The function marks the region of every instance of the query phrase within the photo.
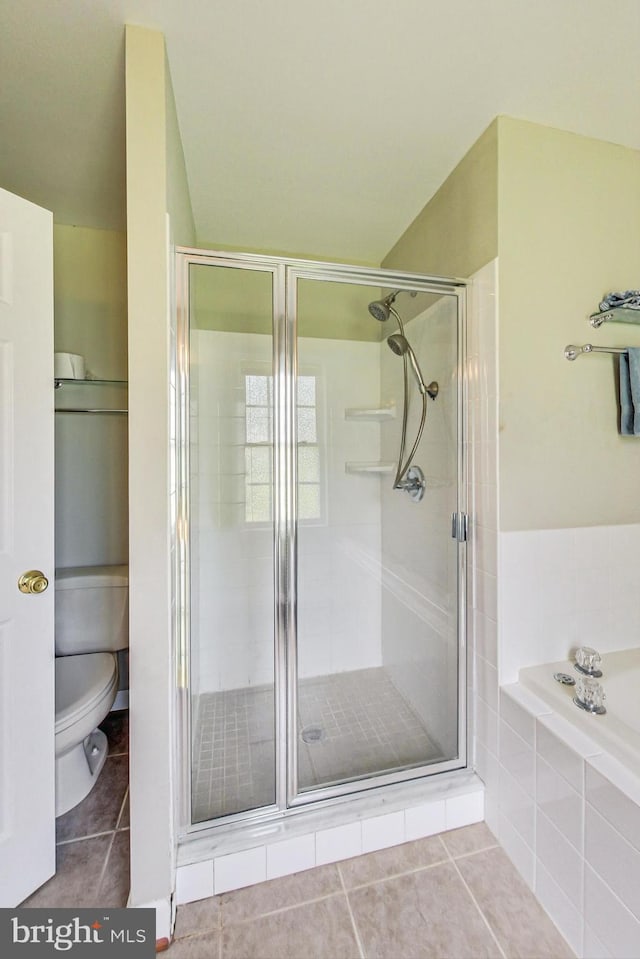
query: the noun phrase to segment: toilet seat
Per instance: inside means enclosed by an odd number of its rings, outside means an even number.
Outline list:
[[[100,710],[104,701],[114,697],[118,680],[117,663],[116,657],[111,653],[89,653],[81,655],[58,657],[55,661],[55,734],[57,738],[66,730],[81,723],[84,718]],[[105,712],[110,708],[111,702]]]

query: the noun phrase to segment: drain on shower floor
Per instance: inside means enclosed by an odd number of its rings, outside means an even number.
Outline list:
[[[320,725],[310,725],[303,728],[300,735],[302,741],[308,744],[312,744],[324,741],[326,737],[326,732]]]

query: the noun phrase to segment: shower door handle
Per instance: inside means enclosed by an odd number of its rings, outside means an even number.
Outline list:
[[[455,539],[459,542],[466,542],[468,538],[468,514],[461,512],[453,512],[451,518],[451,537]]]

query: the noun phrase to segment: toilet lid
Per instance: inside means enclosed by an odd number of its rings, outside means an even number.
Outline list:
[[[56,718],[55,725],[56,733],[66,728],[91,709],[105,694],[109,687],[115,683],[117,674],[117,659],[112,653],[90,653],[81,655],[57,657],[55,661],[55,708]]]

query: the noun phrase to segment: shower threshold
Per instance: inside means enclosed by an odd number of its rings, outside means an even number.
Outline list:
[[[484,785],[474,772],[464,767],[415,779],[378,787],[332,800],[325,804],[314,803],[261,819],[211,824],[183,837],[179,842],[177,856],[178,902],[188,902],[335,862],[482,821],[484,817]]]

